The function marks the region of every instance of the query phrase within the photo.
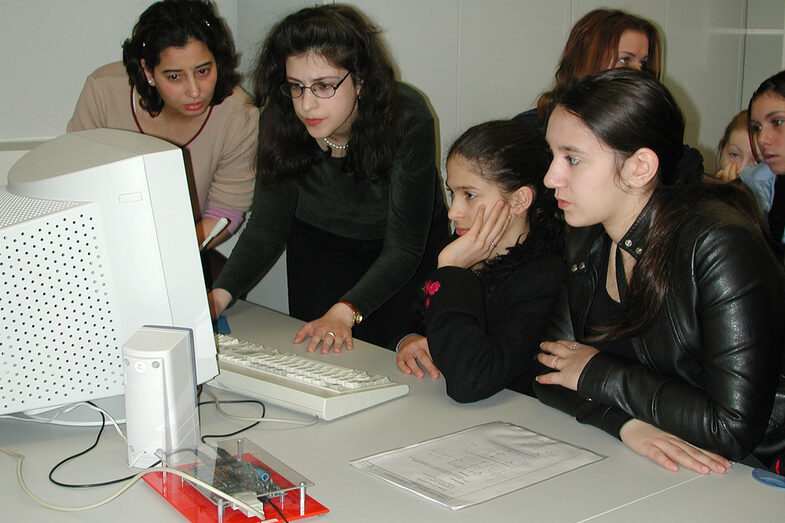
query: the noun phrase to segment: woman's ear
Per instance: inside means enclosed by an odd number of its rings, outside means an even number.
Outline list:
[[[144,59],[141,59],[140,62],[141,67],[146,78],[147,83],[152,86],[156,85],[155,84],[152,71],[148,70],[147,66],[146,68],[146,63]]]
[[[527,211],[534,199],[534,192],[532,188],[527,186],[523,186],[515,190],[512,194],[509,200],[511,211],[513,215],[520,215]]]
[[[622,178],[626,185],[639,189],[643,188],[650,184],[656,178],[659,168],[659,159],[654,151],[647,147],[643,147],[634,152],[624,163],[622,167]]]

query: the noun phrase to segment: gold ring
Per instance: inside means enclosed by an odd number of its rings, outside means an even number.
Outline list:
[[[332,331],[327,331],[325,334],[325,336],[330,335],[334,337],[335,339],[335,333]]]
[[[578,343],[576,342],[574,343],[572,343],[569,348],[571,349],[569,350],[576,350],[578,346]]]

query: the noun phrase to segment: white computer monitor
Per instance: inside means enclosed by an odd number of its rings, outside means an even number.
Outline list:
[[[192,329],[197,383],[205,382],[217,374],[216,350],[205,290],[182,151],[167,142],[137,133],[107,129],[97,129],[66,134],[40,145],[20,159],[9,171],[7,187],[0,189],[0,414],[123,395],[122,345],[143,325],[177,326]]]

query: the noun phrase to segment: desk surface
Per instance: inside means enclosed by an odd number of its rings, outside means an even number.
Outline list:
[[[506,390],[486,400],[465,406],[448,399],[443,380],[419,379],[399,373],[392,352],[357,341],[353,351],[314,357],[383,374],[410,386],[409,395],[338,420],[304,427],[263,424],[243,434],[315,483],[308,493],[332,511],[317,521],[353,522],[446,521],[456,522],[499,521],[626,521],[699,520],[734,521],[758,517],[770,520],[785,505],[785,492],[760,485],[752,479],[749,468],[736,463],[726,475],[703,476],[687,471],[670,473],[630,451],[618,441],[528,397]],[[479,505],[454,512],[349,467],[350,460],[495,420],[507,421],[596,452],[608,459]],[[90,503],[115,491],[113,487],[85,490],[61,489],[50,484],[45,476],[55,462],[92,444],[97,429],[67,428],[0,420],[0,444],[28,456],[23,471],[32,490],[50,502],[74,505]],[[0,521],[184,521],[179,514],[145,484],[139,484],[108,505],[87,512],[63,514],[39,507],[25,496],[15,480],[13,460],[0,453]],[[228,314],[233,336],[274,346],[286,351],[305,352],[305,344],[297,346],[290,342],[301,322],[257,306],[239,303]],[[99,447],[61,470],[59,478],[75,482],[117,477],[127,473],[124,442],[108,427]],[[211,406],[202,407],[202,433],[229,432],[243,424],[222,419]],[[300,419],[308,418],[286,410],[270,408],[267,416]]]

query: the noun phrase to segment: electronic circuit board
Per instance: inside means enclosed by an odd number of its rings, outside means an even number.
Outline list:
[[[261,519],[238,504],[229,502],[220,496],[198,485],[173,474],[156,473],[145,476],[145,480],[191,522],[219,521],[226,523],[280,520],[278,510],[289,521],[326,513],[328,509],[306,494],[306,488],[314,485],[309,480],[293,470],[245,438],[220,441],[217,446],[203,445],[193,449],[178,449],[163,456],[164,463],[208,484],[224,493],[245,503],[265,517]]]

